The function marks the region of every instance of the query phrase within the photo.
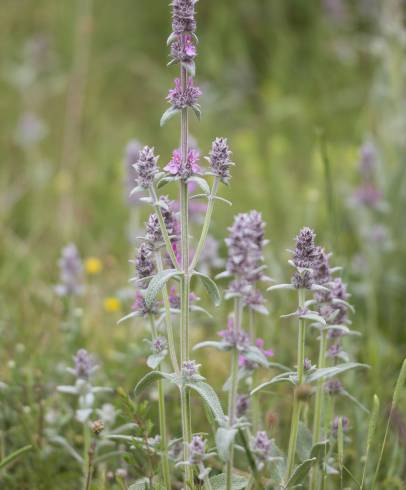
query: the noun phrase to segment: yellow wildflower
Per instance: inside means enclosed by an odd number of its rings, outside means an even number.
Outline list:
[[[91,275],[95,275],[101,272],[101,271],[103,267],[101,260],[95,257],[90,257],[85,260],[85,270],[87,274]]]
[[[119,311],[121,308],[121,303],[119,299],[115,297],[108,297],[104,299],[104,307],[105,311],[110,312],[108,313]]]

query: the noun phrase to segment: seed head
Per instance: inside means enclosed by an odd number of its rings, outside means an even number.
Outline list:
[[[102,420],[96,420],[91,423],[91,430],[95,435],[99,435],[104,429],[104,424]]]

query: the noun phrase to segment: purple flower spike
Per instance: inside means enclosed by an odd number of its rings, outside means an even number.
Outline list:
[[[337,436],[338,430],[340,416],[336,416],[333,421],[332,426],[332,431],[335,436]],[[342,421],[342,428],[344,433],[349,431],[349,421],[348,417],[344,416],[341,417]]]
[[[343,390],[343,386],[341,382],[337,379],[331,379],[325,383],[325,390],[328,394],[333,395],[335,395],[340,394]]]
[[[173,0],[171,4],[172,8],[172,29],[174,34],[180,35],[184,33],[191,33],[195,32],[196,28],[195,13],[195,5],[197,2],[197,0]]]
[[[156,354],[162,353],[163,351],[167,349],[167,340],[165,337],[159,336],[153,340],[152,345],[153,353]]]
[[[295,266],[299,269],[311,269],[302,271],[298,270],[293,274],[291,282],[296,289],[310,289],[314,282],[312,269],[316,266],[319,253],[318,247],[315,246],[315,234],[313,230],[307,227],[303,227],[300,231],[296,238],[296,246],[292,259]]]
[[[236,413],[238,418],[244,416],[247,412],[250,406],[250,397],[247,395],[238,395],[236,403]]]
[[[83,265],[77,249],[75,245],[72,243],[63,248],[61,257],[58,262],[58,264],[60,271],[60,283],[55,288],[56,293],[60,296],[67,296],[80,295],[84,293],[83,276]]]
[[[206,441],[202,437],[198,435],[194,435],[189,446],[189,463],[196,465],[203,463],[206,449]]]
[[[137,183],[141,188],[147,189],[151,186],[154,181],[155,176],[159,170],[157,164],[159,157],[154,155],[154,149],[147,146],[145,146],[139,153],[138,159],[134,165],[134,169],[136,170],[137,174]]]
[[[175,81],[175,87],[169,90],[167,98],[168,101],[174,109],[181,110],[190,107],[196,106],[199,98],[202,94],[201,89],[193,84],[193,79],[190,77],[187,82],[186,86],[184,90],[182,88],[180,79],[178,77]]]
[[[74,357],[75,365],[74,370],[77,378],[82,379],[89,379],[90,375],[95,367],[94,363],[91,357],[88,352],[84,349],[79,349]]]
[[[137,252],[135,260],[135,265],[137,277],[139,279],[143,279],[153,275],[155,271],[155,266],[152,256],[150,248],[147,243],[143,242],[140,246]],[[144,287],[147,285],[147,281],[141,281],[141,286]]]
[[[233,164],[231,161],[231,157],[232,153],[228,146],[227,139],[217,137],[213,142],[211,151],[206,159],[207,159],[210,165],[212,173],[218,177],[223,184],[228,184],[231,178],[230,168]]]
[[[198,374],[200,364],[198,364],[193,360],[188,360],[190,361],[185,361],[182,366],[182,373],[185,377],[190,378]]]
[[[271,453],[272,444],[267,435],[265,431],[260,431],[256,433],[256,434],[254,439],[252,443],[252,449],[260,461],[266,461],[269,457]]]

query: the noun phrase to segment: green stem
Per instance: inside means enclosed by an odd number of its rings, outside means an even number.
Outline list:
[[[261,416],[259,397],[251,397],[252,428],[254,432],[259,430]],[[253,309],[249,309],[249,327],[251,342],[254,346],[256,339],[256,334],[255,313]],[[256,384],[255,380],[256,376],[255,369],[252,375],[252,385],[255,386]]]
[[[168,342],[169,353],[173,370],[178,374],[180,373],[177,357],[173,330],[172,323],[172,319],[170,309],[170,305],[168,293],[166,284],[162,289],[162,295],[164,304],[165,314],[165,319]],[[158,251],[155,255],[158,273],[163,270],[163,264],[161,255]]]
[[[181,232],[181,266],[183,273],[181,280],[181,347],[180,351],[181,355],[181,365],[190,358],[189,312],[190,279],[189,272],[189,231],[188,190],[187,183],[181,180],[180,183],[180,210]],[[191,420],[190,397],[185,386],[181,387],[181,400],[182,432],[184,452],[184,461],[189,461],[189,445],[191,441]],[[181,135],[180,139],[181,157],[182,167],[186,166],[188,155],[188,113],[187,108],[181,110]],[[184,474],[184,480],[185,488],[194,488],[193,481],[193,473],[190,465],[185,465]],[[187,73],[185,68],[181,67],[181,83],[183,91],[186,87],[187,81]]]
[[[158,380],[158,403],[159,415],[160,437],[161,437],[160,442],[162,470],[163,478],[166,488],[171,489],[171,484],[170,471],[168,453],[167,428],[166,420],[165,399],[163,380]],[[149,316],[150,322],[153,338],[157,338],[157,333],[154,319],[152,315]]]
[[[236,403],[238,387],[238,365],[239,353],[237,348],[234,348],[231,353],[231,384],[229,392],[228,407],[228,427],[231,429],[234,425],[236,417]],[[226,490],[232,490],[232,485],[233,461],[234,457],[234,445],[231,443],[229,456],[226,467]],[[241,299],[237,297],[234,304],[234,328],[237,333],[240,329],[242,308]]]
[[[154,209],[158,218],[162,235],[165,243],[166,249],[168,253],[175,268],[179,270],[179,265],[171,243],[162,213],[160,206],[156,204],[158,202],[158,198],[156,190],[153,185],[149,188],[151,198],[153,202]]]
[[[291,429],[289,442],[286,479],[287,482],[293,471],[294,467],[298,433],[301,408],[301,402],[297,399],[297,394],[295,391],[293,402],[293,406],[291,424]],[[302,385],[304,380],[304,365],[305,343],[305,324],[303,319],[299,318],[298,350],[297,359],[297,380],[298,386]],[[304,308],[305,298],[305,289],[298,289],[298,303],[299,311]]]
[[[83,487],[85,490],[88,488],[89,472],[90,462],[91,464],[90,456],[91,438],[91,434],[90,429],[87,423],[83,423],[83,474],[84,480]]]
[[[205,219],[203,225],[202,232],[190,267],[190,271],[193,271],[197,264],[201,254],[206,242],[207,236],[210,226],[214,205],[215,197],[217,193],[219,181],[219,177],[215,177],[215,179],[209,196],[208,197],[208,206],[206,212]]]
[[[319,380],[317,383],[314,414],[313,425],[313,445],[320,441],[321,433],[321,416],[324,411],[324,397],[323,380]],[[321,369],[325,367],[325,359],[327,344],[327,330],[322,327],[320,335],[320,340],[318,364],[317,368]],[[312,468],[310,490],[316,490],[318,486],[319,474],[319,469],[317,465]]]

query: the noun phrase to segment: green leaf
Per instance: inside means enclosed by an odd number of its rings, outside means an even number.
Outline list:
[[[293,384],[294,384],[292,377],[295,373],[291,372],[286,372],[276,376],[269,381],[263,383],[255,388],[251,391],[250,396],[252,396],[261,390],[273,384],[284,382],[289,382]]]
[[[15,460],[32,449],[32,445],[27,445],[15,451],[4,458],[0,461],[0,469],[1,469],[12,463]]]
[[[166,356],[166,352],[164,350],[164,352],[157,354],[151,354],[147,359],[147,366],[151,368],[152,369],[156,369]]]
[[[250,346],[243,354],[247,359],[263,367],[268,367],[269,365],[267,358],[259,348],[255,346]]]
[[[329,440],[325,440],[317,443],[312,446],[310,454],[310,458],[315,458],[320,462],[324,459],[327,454],[329,450],[330,444]]]
[[[320,379],[328,379],[336,376],[346,371],[357,368],[368,368],[369,366],[365,364],[358,363],[352,362],[348,362],[331,367],[323,368],[318,369],[306,377],[306,382],[309,383],[316,381]]]
[[[194,351],[203,348],[213,348],[220,351],[224,352],[225,351],[230,350],[230,346],[220,341],[204,341],[195,345],[192,350]]]
[[[210,483],[213,490],[226,490],[226,475],[222,473],[211,478],[210,479]],[[248,481],[245,477],[234,474],[232,477],[232,490],[241,490],[246,488]]]
[[[161,127],[165,125],[167,121],[173,117],[178,113],[180,112],[180,110],[173,107],[171,107],[167,109],[162,116],[160,121],[160,125]]]
[[[208,384],[201,381],[187,382],[186,386],[198,393],[200,396],[207,404],[211,410],[215,418],[220,425],[225,423],[225,416],[221,404],[217,395],[213,388]]]
[[[312,448],[312,435],[308,428],[304,424],[303,422],[299,422],[296,451],[298,455],[300,460],[303,461],[309,459],[309,457],[316,457],[314,456],[310,456]]]
[[[219,290],[215,282],[208,276],[202,273],[195,271],[194,270],[193,274],[200,278],[208,293],[214,305],[217,306],[220,304],[221,298]]]
[[[147,478],[141,478],[131,485],[130,486],[128,490],[148,490],[149,488],[149,482]]]
[[[176,384],[176,376],[173,374],[165,373],[158,371],[152,371],[148,373],[139,381],[134,389],[134,396],[138,395],[148,386],[152,383],[161,379],[164,379]]]
[[[163,287],[166,283],[168,281],[172,278],[176,276],[180,276],[182,274],[176,269],[166,269],[159,272],[153,277],[148,286],[147,290],[145,294],[145,302],[147,307],[150,308],[153,304],[158,294]]]
[[[270,473],[271,477],[275,482],[279,483],[283,481],[284,476],[286,472],[286,458],[284,454],[281,450],[275,443],[273,439],[271,441],[271,454],[273,455],[273,459],[269,463]]]
[[[200,122],[201,116],[201,109],[199,105],[197,104],[196,104],[191,107],[197,118]]]
[[[197,184],[202,190],[205,194],[205,195],[209,195],[211,191],[210,190],[209,184],[207,182],[204,178],[197,176],[193,176],[189,178],[188,178],[187,182],[193,182]]]
[[[294,469],[293,473],[286,484],[285,488],[290,488],[301,483],[305,479],[309,472],[312,466],[316,462],[316,458],[311,458],[313,459],[308,459],[304,461]]]
[[[230,454],[230,447],[233,443],[237,433],[237,429],[231,429],[222,427],[218,427],[215,438],[217,450],[219,456],[224,462],[228,461]]]

